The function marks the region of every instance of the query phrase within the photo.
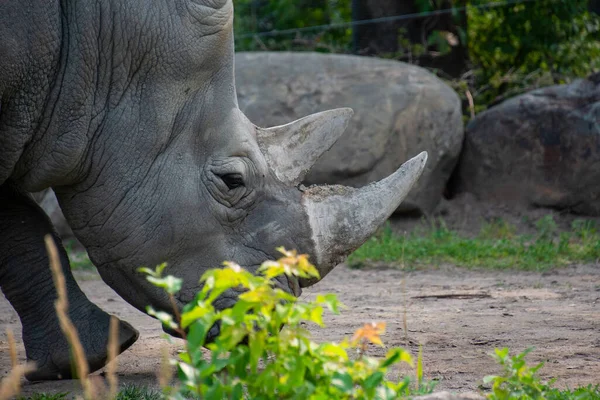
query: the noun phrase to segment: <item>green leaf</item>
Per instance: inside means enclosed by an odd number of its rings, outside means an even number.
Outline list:
[[[162,324],[168,328],[172,329],[176,329],[178,327],[173,318],[171,315],[165,312],[156,310],[150,306],[146,308],[148,315],[153,316],[159,320]]]
[[[398,398],[398,394],[391,388],[387,386],[381,386],[377,388],[376,393],[376,397],[377,399],[386,400],[393,400]]]
[[[193,349],[201,348],[204,344],[206,337],[208,331],[212,325],[212,319],[210,320],[197,320],[192,323],[190,327],[188,332],[187,337],[188,346]]]
[[[483,378],[483,383],[487,384],[495,381],[500,377],[493,375],[488,375]]]
[[[343,373],[335,372],[331,381],[332,386],[347,394],[351,393],[353,389],[353,380],[351,376],[347,373]]]
[[[224,392],[223,387],[220,383],[216,385],[212,385],[206,393],[204,398],[207,400],[222,400],[226,397]]]
[[[380,371],[376,371],[376,372],[372,374],[364,381],[364,385],[365,389],[370,390],[371,390],[377,387],[382,381],[384,377],[384,373]]]
[[[182,286],[182,279],[169,275],[167,277],[161,278],[153,276],[148,276],[147,279],[149,281],[154,285],[158,287],[162,288],[170,294],[174,294],[180,291]]]
[[[249,336],[250,363],[250,368],[253,373],[257,372],[258,363],[260,359],[263,355],[263,351],[265,347],[267,335],[266,331],[253,331]]]
[[[239,400],[243,399],[243,388],[242,384],[238,382],[234,386],[231,395],[231,399],[234,400]]]
[[[186,328],[195,321],[206,316],[206,315],[215,313],[213,306],[205,303],[199,303],[190,310],[183,313],[181,317],[181,325],[184,329]]]
[[[328,309],[332,312],[337,315],[340,313],[339,308],[341,304],[335,294],[328,294],[324,295],[317,295],[315,302],[317,303],[326,305]]]
[[[387,368],[392,365],[398,362],[404,362],[413,367],[413,362],[412,357],[409,353],[404,350],[400,348],[396,348],[391,350],[387,353],[386,358],[380,363],[380,368]]]
[[[324,355],[328,357],[334,357],[340,359],[344,361],[348,361],[348,355],[345,349],[339,345],[334,343],[324,343],[319,346],[318,353]]]
[[[137,269],[138,272],[146,274],[150,276],[156,277],[159,275],[155,273],[155,271],[149,268],[145,267],[141,267]]]
[[[317,306],[310,310],[309,321],[313,322],[322,327],[324,326],[323,319],[322,321],[323,308],[319,306]]]
[[[178,362],[177,365],[181,381],[187,382],[193,385],[195,385],[196,379],[198,375],[195,368],[192,366],[183,362]]]
[[[157,278],[159,278],[162,274],[162,273],[167,266],[167,263],[163,263],[161,264],[160,264],[153,270],[149,268],[145,267],[141,267],[137,269],[137,271],[151,276]]]

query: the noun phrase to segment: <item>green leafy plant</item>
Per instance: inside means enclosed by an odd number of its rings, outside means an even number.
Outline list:
[[[535,373],[543,366],[543,362],[531,368],[526,364],[525,359],[526,355],[534,349],[530,348],[515,356],[510,357],[508,347],[501,349],[496,349],[493,356],[498,363],[502,366],[503,374],[495,376],[486,376],[483,381],[486,383],[492,383],[492,393],[487,397],[491,400],[520,399],[543,399],[548,387],[540,381]]]
[[[510,356],[508,347],[501,349],[495,349],[493,356],[498,363],[502,368],[502,374],[495,376],[488,376],[484,378],[484,383],[492,383],[491,393],[486,397],[491,400],[591,400],[600,398],[600,385],[593,386],[581,387],[575,390],[560,390],[552,387],[553,380],[547,383],[542,381],[537,373],[543,365],[543,362],[532,367],[526,364],[525,357],[534,349],[530,348],[519,354],[514,356]]]
[[[418,388],[412,388],[408,377],[397,382],[386,380],[386,373],[397,363],[414,364],[411,355],[401,348],[392,348],[382,360],[367,356],[368,344],[382,345],[380,335],[384,333],[385,323],[368,324],[357,330],[353,337],[338,343],[314,343],[303,324],[323,325],[323,313],[326,308],[337,314],[341,305],[334,294],[318,295],[314,301],[302,302],[274,285],[274,278],[284,275],[290,279],[318,277],[318,272],[308,261],[307,256],[279,248],[284,256],[277,261],[265,261],[255,276],[234,263],[226,262],[224,268],[206,271],[200,280],[204,286],[192,302],[185,306],[179,317],[149,308],[148,312],[155,316],[167,327],[184,333],[186,340],[185,349],[173,363],[176,367],[179,387],[164,389],[171,398],[181,398],[184,394],[198,396],[204,399],[273,399],[375,399],[394,399],[414,393],[426,393],[432,390],[432,385],[423,382],[422,356],[419,356],[417,371]],[[153,284],[166,290],[171,298],[181,287],[181,280],[170,276],[163,276],[164,264],[153,270],[141,269]],[[217,310],[213,303],[227,291],[239,293],[239,299],[232,308]],[[219,324],[220,332],[213,342],[207,344],[207,335],[213,324]],[[210,357],[204,358],[202,350],[203,346],[210,350]]]

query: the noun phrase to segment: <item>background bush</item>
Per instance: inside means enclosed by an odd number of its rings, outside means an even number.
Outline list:
[[[570,0],[566,1],[546,0],[540,0],[516,5],[486,9],[468,9],[468,52],[474,71],[470,84],[476,96],[477,111],[513,95],[535,87],[568,82],[577,77],[585,77],[600,69],[600,17],[588,11],[588,0]],[[473,0],[472,4],[489,4],[489,0]]]
[[[505,99],[528,90],[548,85],[568,82],[576,78],[585,77],[600,70],[600,17],[589,10],[590,0],[541,0],[516,3],[511,0],[498,7],[498,0],[403,0],[411,3],[411,9],[417,12],[430,12],[450,7],[459,8],[452,13],[454,27],[436,27],[435,15],[419,19],[432,22],[419,25],[426,40],[416,40],[401,27],[395,32],[398,51],[377,56],[433,66],[438,65],[430,60],[446,55],[458,46],[465,49],[460,56],[467,58],[461,63],[461,72],[457,75],[454,68],[446,63],[453,76],[445,72],[443,65],[435,71],[443,78],[447,79],[463,98],[465,112],[469,116]],[[352,53],[352,0],[237,0],[235,22],[237,50],[283,50]],[[307,30],[301,28],[337,24],[333,27]],[[276,34],[272,32],[299,28],[302,30]],[[394,2],[382,1],[377,5],[384,8]],[[354,0],[355,4],[373,0]],[[450,62],[456,64],[454,57]]]
[[[241,51],[280,50],[311,50],[333,52],[346,52],[350,50],[352,30],[348,28],[329,30],[318,30],[301,36],[294,34],[270,36],[251,36],[250,33],[275,31],[349,22],[351,18],[351,0],[236,0],[235,5],[236,50]]]

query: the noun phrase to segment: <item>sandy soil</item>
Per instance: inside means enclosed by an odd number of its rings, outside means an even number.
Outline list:
[[[495,347],[509,347],[515,353],[534,345],[536,349],[528,358],[532,362],[547,361],[541,373],[544,378],[556,378],[558,387],[567,387],[600,383],[600,264],[574,266],[543,274],[533,273],[476,271],[447,267],[416,271],[402,271],[397,269],[357,270],[339,267],[317,285],[304,291],[303,298],[309,298],[317,293],[334,292],[347,307],[341,316],[327,315],[325,329],[311,328],[316,341],[337,340],[350,335],[362,324],[373,321],[387,321],[387,332],[383,339],[387,346],[402,346],[417,354],[419,343],[423,345],[426,378],[439,380],[437,388],[460,392],[478,390],[483,376],[499,371],[489,355]],[[141,333],[140,340],[118,358],[118,376],[121,383],[156,385],[156,373],[160,364],[161,347],[166,346],[173,356],[182,344],[178,339],[167,345],[158,322],[129,306],[95,276],[88,274],[77,277],[83,289],[90,298],[104,309],[132,323]],[[20,325],[16,314],[4,298],[0,296],[0,377],[5,376],[10,367],[4,330],[11,328],[20,342]],[[24,383],[25,394],[44,391],[77,391],[77,381]],[[382,355],[386,349],[371,347],[370,355]],[[19,357],[24,361],[24,350],[20,344]],[[409,332],[404,332],[404,319]]]

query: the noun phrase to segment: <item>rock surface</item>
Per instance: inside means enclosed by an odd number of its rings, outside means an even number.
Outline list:
[[[398,211],[430,213],[441,199],[447,181],[457,161],[462,144],[463,132],[460,100],[455,92],[432,74],[421,68],[400,62],[364,57],[310,53],[265,53],[236,53],[236,83],[240,107],[253,122],[260,126],[272,126],[284,124],[312,113],[339,107],[352,107],[355,113],[347,131],[330,150],[322,156],[307,177],[305,183],[310,184],[320,183],[341,184],[358,187],[385,177],[393,172],[404,162],[425,149],[429,154],[428,163],[424,173]]]
[[[480,200],[497,202],[505,204],[552,208],[590,215],[600,215],[600,73],[583,80],[578,80],[569,85],[559,85],[536,90],[506,101],[478,115],[467,127],[465,142],[458,169],[456,192],[472,192]]]

